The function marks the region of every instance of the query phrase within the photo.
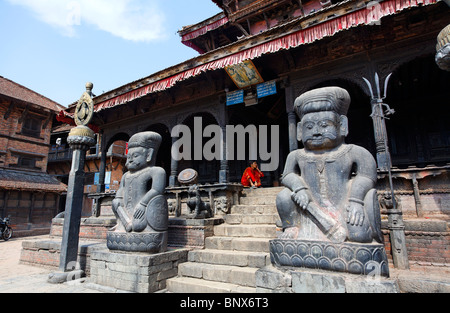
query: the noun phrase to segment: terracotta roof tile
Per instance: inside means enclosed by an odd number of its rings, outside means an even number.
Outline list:
[[[0,95],[4,95],[8,97],[12,98],[43,107],[55,112],[57,113],[66,108],[54,101],[49,99],[44,96],[29,89],[21,85],[10,80],[0,76]]]
[[[67,186],[57,180],[57,179],[46,173],[42,173],[24,172],[17,170],[0,169],[0,189],[19,190],[49,191],[54,192],[61,193],[67,191]]]

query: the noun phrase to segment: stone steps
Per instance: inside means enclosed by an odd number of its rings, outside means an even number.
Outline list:
[[[254,197],[267,196],[276,197],[277,194],[282,191],[285,187],[272,187],[270,188],[259,188],[255,189],[245,188],[242,192],[243,195],[247,197]]]
[[[179,274],[184,277],[188,277],[212,281],[235,284],[247,287],[256,287],[255,283],[255,273],[260,268],[248,267],[240,267],[227,265],[207,264],[191,262],[183,263],[179,266]]]
[[[242,237],[250,237],[271,238],[276,238],[276,225],[263,224],[247,225],[235,225],[223,224],[218,226],[214,227],[214,235],[217,236]]]
[[[230,250],[244,251],[261,252],[265,252],[269,251],[269,241],[273,238],[262,238],[242,237],[244,238],[236,237],[229,237],[214,236],[206,238],[205,243],[205,248],[209,249]]]
[[[258,269],[270,265],[269,240],[276,238],[276,221],[279,219],[275,204],[276,195],[281,191],[282,187],[275,188],[245,189],[238,205],[233,206],[229,215],[223,217],[225,223],[214,227],[214,236],[205,238],[205,250],[191,250],[188,255],[188,262],[179,265],[178,277],[172,278],[167,281],[167,291],[177,293],[256,293],[255,274]]]
[[[247,197],[241,197],[240,200],[240,204],[243,205],[270,205],[275,206],[276,202],[276,196],[268,196],[263,195],[256,197],[257,196]]]
[[[189,277],[177,277],[167,281],[167,291],[174,293],[239,293],[256,293],[256,288],[242,286],[235,284],[212,281],[202,279],[198,279]]]
[[[193,262],[213,264],[228,265],[243,267],[247,266],[260,268],[270,264],[270,256],[269,252],[259,252],[247,251],[227,250],[205,249],[203,250],[193,250],[189,252],[188,259],[189,262]]]
[[[274,224],[279,218],[278,214],[274,213],[267,214],[261,213],[263,214],[229,214],[224,217],[224,219],[226,223],[231,225],[240,224]]]
[[[245,205],[242,204],[238,205],[234,205],[231,209],[231,214],[246,214],[244,215],[251,214],[277,214],[277,212],[275,204],[261,205]]]

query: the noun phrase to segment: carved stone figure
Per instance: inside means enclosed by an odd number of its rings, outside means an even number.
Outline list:
[[[326,87],[307,92],[295,100],[295,109],[301,121],[298,125],[298,139],[303,142],[304,148],[292,152],[287,159],[281,183],[287,187],[277,196],[277,208],[283,224],[284,233],[281,238],[292,239],[306,239],[329,240],[336,243],[341,243],[345,241],[367,243],[375,240],[381,243],[380,216],[375,187],[377,176],[376,163],[372,155],[365,149],[358,146],[345,144],[344,140],[348,133],[348,121],[346,115],[350,102],[350,97],[347,91],[338,87]]]
[[[435,60],[439,68],[446,71],[450,71],[450,25],[449,23],[438,35],[437,40],[437,44],[436,48],[437,52],[435,58]]]
[[[205,202],[201,198],[201,194],[197,184],[193,184],[195,185],[190,186],[188,191],[189,197],[187,201],[187,206],[189,207],[191,215],[193,212],[194,214],[194,218],[196,219],[200,219],[213,217],[213,213],[212,212],[210,203]]]
[[[271,254],[272,262],[278,265],[295,266],[333,270],[369,275],[374,267],[380,275],[388,276],[388,264],[382,240],[380,211],[375,186],[377,175],[376,163],[372,155],[365,149],[356,145],[346,144],[344,140],[348,133],[348,121],[346,116],[350,103],[350,96],[346,90],[338,87],[324,87],[307,92],[296,99],[294,106],[300,121],[297,128],[298,139],[303,142],[304,148],[293,151],[288,156],[281,182],[286,188],[279,193],[276,201],[277,209],[281,219],[283,231],[277,240],[271,240]]]
[[[109,249],[116,250],[147,252],[162,252],[166,250],[167,246],[168,212],[168,204],[164,195],[166,184],[166,176],[165,169],[155,166],[156,156],[163,137],[154,132],[142,132],[131,137],[128,144],[128,152],[126,164],[128,172],[123,175],[119,189],[112,203],[112,209],[117,219],[117,225],[114,231],[109,232],[107,236],[107,244]]]

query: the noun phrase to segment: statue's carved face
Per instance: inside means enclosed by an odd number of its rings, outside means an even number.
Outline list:
[[[345,116],[339,117],[336,113],[326,111],[322,112],[308,113],[302,118],[299,129],[302,141],[306,150],[327,150],[335,148],[340,145],[347,134],[347,125]]]
[[[148,149],[141,147],[137,147],[129,149],[127,156],[126,166],[129,171],[132,172],[140,170],[146,167],[148,164],[149,149]]]

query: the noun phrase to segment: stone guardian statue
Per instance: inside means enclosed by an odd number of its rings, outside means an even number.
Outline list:
[[[382,242],[380,216],[375,187],[377,176],[376,162],[371,154],[365,149],[355,145],[345,144],[344,140],[348,133],[348,121],[346,116],[350,103],[350,96],[346,90],[338,87],[326,87],[307,92],[296,99],[294,106],[300,121],[298,125],[298,139],[303,142],[304,148],[291,152],[287,159],[281,183],[286,187],[277,197],[277,207],[284,231],[280,238],[293,239],[315,239],[341,243],[345,241],[354,242],[369,243],[373,241]]]
[[[377,167],[374,157],[364,148],[344,142],[348,132],[348,121],[346,116],[350,103],[350,96],[346,90],[338,87],[324,87],[307,92],[296,99],[294,106],[300,121],[297,128],[298,137],[303,143],[304,148],[293,151],[288,155],[281,183],[286,187],[277,195],[276,204],[283,230],[278,239],[270,240],[270,254],[272,263],[277,266],[300,267],[374,276],[389,276],[388,263],[382,237],[380,211],[375,186],[377,178]]]
[[[142,132],[131,137],[128,143],[128,151],[127,160],[125,165],[128,170],[123,176],[115,198],[112,203],[112,209],[117,219],[117,225],[115,229],[107,233],[107,245],[110,250],[116,250],[157,253],[167,251],[168,205],[164,195],[166,184],[166,171],[160,167],[155,166],[156,156],[163,137],[154,132]]]

